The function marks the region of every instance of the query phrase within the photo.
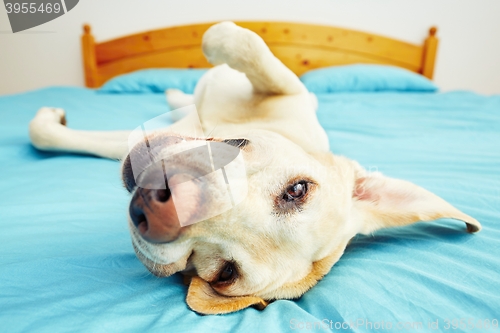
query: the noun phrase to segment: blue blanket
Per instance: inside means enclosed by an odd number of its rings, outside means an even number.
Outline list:
[[[500,311],[500,96],[486,97],[467,92],[438,93],[351,93],[320,95],[318,115],[329,135],[332,151],[357,160],[368,169],[411,181],[430,190],[481,222],[484,228],[478,235],[467,234],[463,223],[451,219],[381,231],[369,236],[356,236],[342,258],[322,281],[298,300],[278,300],[262,311],[251,308],[225,316],[201,316],[189,310],[185,304],[186,289],[179,275],[161,279],[152,276],[135,257],[126,224],[126,209],[129,198],[120,181],[119,163],[94,157],[39,152],[30,145],[27,130],[29,121],[41,106],[61,107],[67,111],[68,125],[74,128],[99,130],[130,129],[168,110],[163,94],[115,95],[79,88],[51,88],[0,98],[0,332],[176,332],[193,331],[244,332],[333,331],[337,328],[347,331],[411,330],[416,332],[441,331],[498,325]]]

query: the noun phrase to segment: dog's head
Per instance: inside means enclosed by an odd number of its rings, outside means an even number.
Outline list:
[[[409,182],[385,177],[378,173],[368,173],[354,161],[328,153],[309,154],[292,142],[272,132],[256,131],[244,138],[201,141],[157,134],[149,138],[149,142],[165,142],[164,146],[174,147],[181,142],[197,148],[201,144],[219,142],[236,148],[244,163],[234,168],[245,175],[245,196],[226,209],[220,209],[220,200],[204,198],[203,189],[194,181],[186,181],[178,188],[146,189],[138,186],[137,178],[145,185],[154,172],[167,161],[172,172],[166,176],[169,180],[194,179],[193,174],[186,176],[186,167],[199,171],[201,163],[196,154],[165,160],[145,166],[138,177],[134,177],[129,154],[123,165],[123,178],[127,188],[133,194],[129,211],[129,222],[134,247],[139,258],[152,273],[158,276],[167,276],[180,271],[192,277],[186,301],[194,311],[206,314],[227,313],[250,306],[265,307],[267,300],[297,298],[317,283],[341,256],[349,240],[358,233],[369,233],[381,228],[405,225],[419,221],[426,221],[447,217],[466,221],[468,231],[475,232],[481,227],[477,221],[459,211],[439,197]],[[208,217],[197,223],[181,223],[181,219],[188,220],[194,216]],[[162,148],[151,158],[157,162],[161,160]],[[229,187],[228,176],[231,171],[226,170],[225,182]],[[180,199],[173,203],[176,193]],[[135,151],[139,155],[147,152]]]

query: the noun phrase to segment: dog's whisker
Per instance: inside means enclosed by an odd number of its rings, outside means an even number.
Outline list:
[[[219,124],[219,122],[216,123],[216,124],[212,129],[206,136],[206,138],[212,137],[211,136],[211,135],[215,130]]]

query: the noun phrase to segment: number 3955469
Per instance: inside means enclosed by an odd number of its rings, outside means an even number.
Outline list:
[[[59,13],[62,9],[60,3],[43,3],[39,4],[35,3],[4,3],[8,14],[13,13],[21,13],[25,14],[34,13]]]

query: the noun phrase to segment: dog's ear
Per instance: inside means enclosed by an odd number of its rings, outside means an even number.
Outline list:
[[[189,307],[193,310],[201,314],[223,314],[238,311],[248,307],[253,306],[260,310],[264,309],[268,303],[261,298],[253,296],[242,296],[232,297],[220,295],[204,280],[197,276],[192,276],[186,300]]]
[[[359,221],[361,225],[360,233],[367,234],[381,228],[401,226],[420,221],[429,221],[444,218],[451,218],[463,221],[467,224],[467,231],[472,233],[481,230],[481,225],[477,220],[463,213],[441,198],[434,194],[414,184],[407,181],[386,177],[379,173],[368,173],[357,166],[352,195],[353,199],[353,217]]]

